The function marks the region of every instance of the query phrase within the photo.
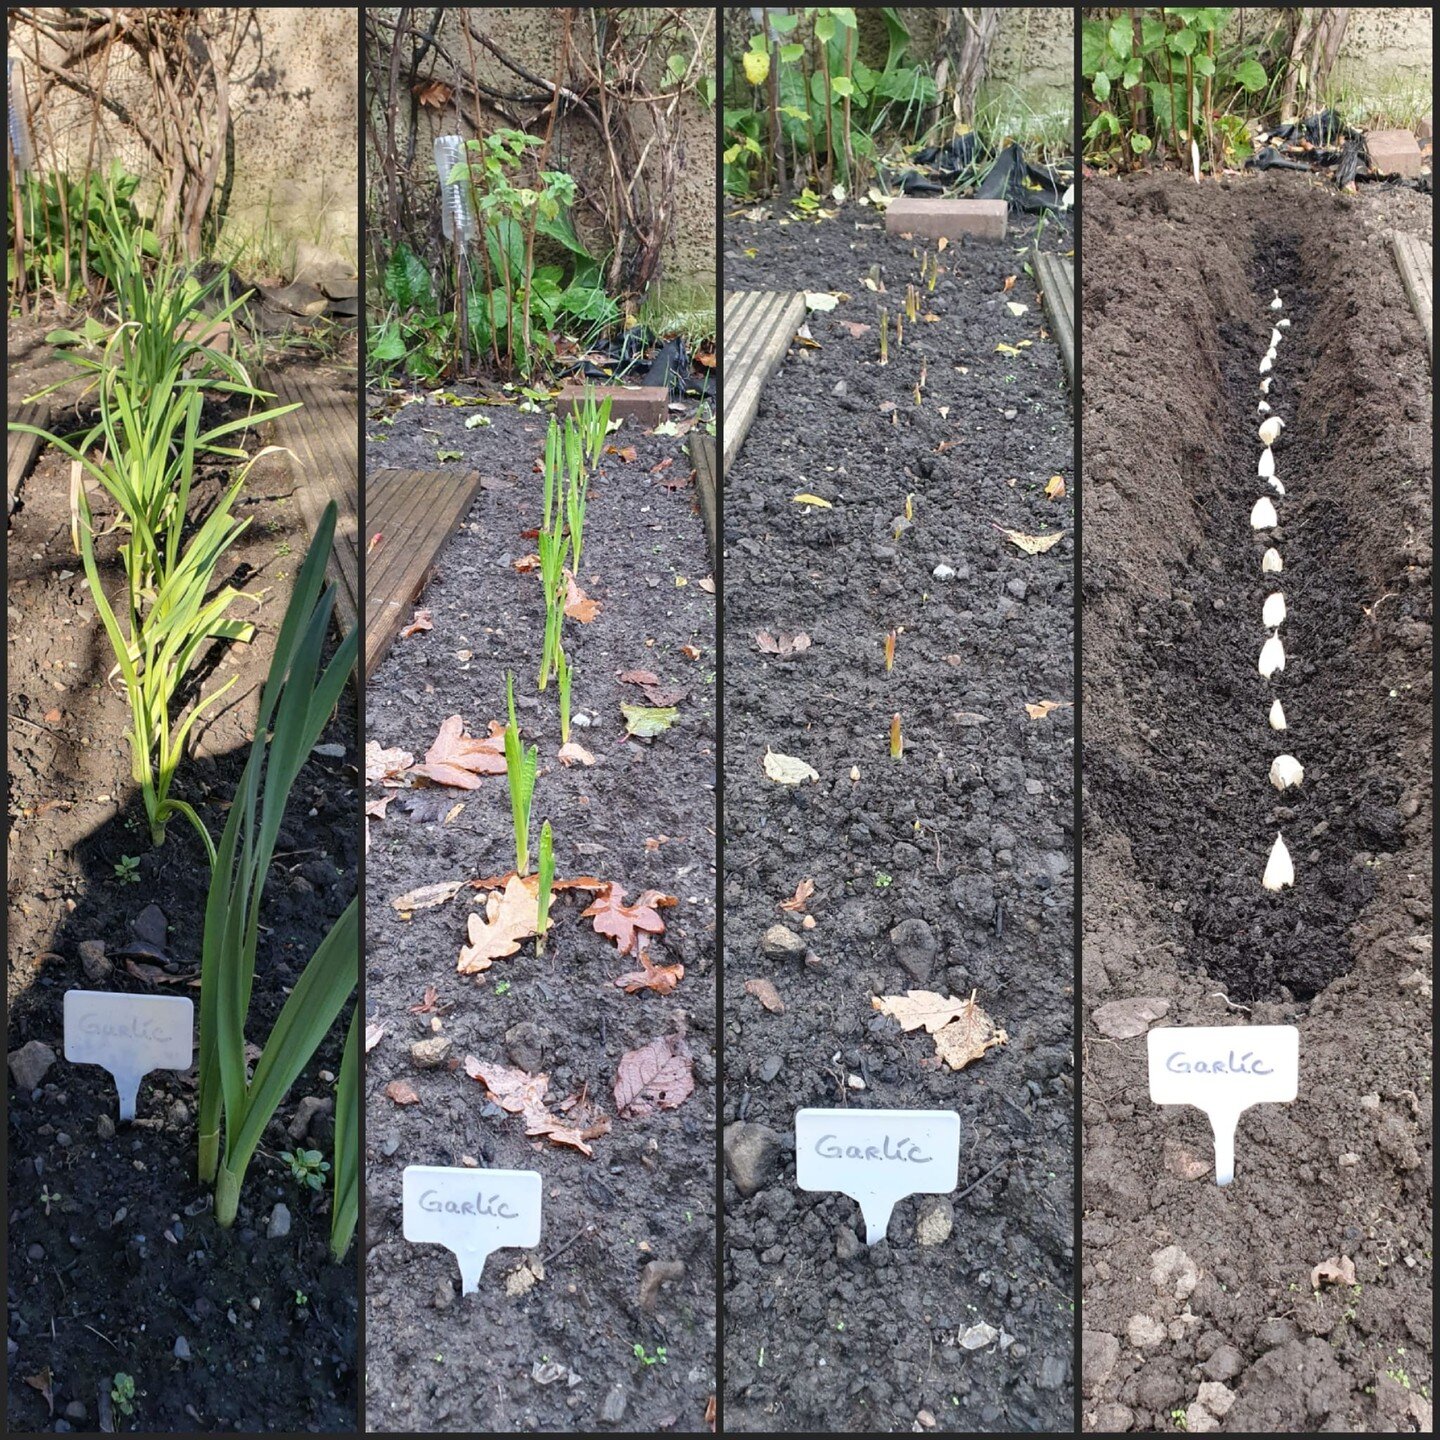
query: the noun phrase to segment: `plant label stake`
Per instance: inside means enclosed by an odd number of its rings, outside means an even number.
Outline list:
[[[453,1252],[459,1262],[463,1294],[476,1293],[486,1259],[495,1249],[538,1245],[541,1233],[542,1184],[539,1172],[476,1169],[465,1167],[409,1166],[403,1172],[403,1234],[408,1241],[440,1244]]]
[[[124,1122],[134,1121],[139,1083],[146,1074],[157,1069],[188,1070],[193,1060],[193,1003],[189,998],[71,990],[64,995],[64,1054],[71,1063],[103,1065],[113,1076],[119,1097],[119,1119]]]
[[[858,1200],[865,1220],[867,1245],[873,1246],[885,1238],[894,1203],[914,1193],[944,1194],[954,1190],[958,1181],[960,1118],[952,1111],[817,1109],[797,1110],[795,1120],[797,1186],[806,1190],[840,1191]]]
[[[1205,1111],[1210,1119],[1215,1145],[1216,1184],[1224,1186],[1233,1181],[1235,1134],[1240,1114],[1254,1104],[1294,1102],[1298,1091],[1298,1029],[1292,1026],[1175,1026],[1152,1029],[1147,1036],[1150,1094],[1153,1103],[1190,1105]]]

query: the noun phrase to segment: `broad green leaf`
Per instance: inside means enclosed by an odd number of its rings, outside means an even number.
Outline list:
[[[622,703],[621,709],[626,721],[627,734],[640,738],[652,738],[666,731],[679,719],[678,707],[649,707]]]

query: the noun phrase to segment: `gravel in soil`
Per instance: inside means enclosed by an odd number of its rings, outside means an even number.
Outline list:
[[[562,767],[555,685],[535,695],[544,614],[537,575],[512,568],[535,547],[522,533],[540,523],[540,458],[547,419],[506,406],[456,408],[429,403],[403,407],[370,452],[370,464],[434,469],[437,449],[460,451],[485,480],[421,599],[434,628],[399,639],[367,684],[367,738],[422,757],[444,719],[458,713],[474,735],[505,716],[505,672],[514,671],[520,728],[541,753],[531,834],[548,818],[555,833],[557,876],[589,875],[678,897],[650,951],[658,964],[684,964],[685,976],[672,995],[626,994],[613,981],[637,965],[579,919],[583,899],[557,896],[547,954],[537,959],[531,942],[474,979],[456,972],[468,916],[485,898],[467,884],[452,902],[402,918],[390,902],[417,886],[497,875],[515,868],[506,778],[486,776],[479,789],[394,791],[383,818],[371,818],[367,872],[367,1011],[386,1031],[367,1059],[367,1419],[380,1431],[702,1431],[715,1376],[714,1047],[715,604],[684,439],[619,430],[591,484],[580,583],[603,607],[588,625],[567,619],[564,638],[574,675],[572,736],[595,755],[594,767]],[[401,1234],[401,1173],[411,1163],[537,1170],[544,1179],[543,1241],[534,1252],[496,1251],[475,1294],[461,1297],[455,1257],[437,1246],[408,1244]],[[523,1120],[500,1110],[462,1067],[466,1056],[549,1075],[550,1108],[581,1094],[611,1118],[612,1130],[593,1141],[594,1159],[527,1137]],[[613,1089],[622,1054],[678,1029],[693,1053],[695,1092],[678,1107],[639,1120],[616,1116]],[[625,740],[621,703],[648,703],[620,673],[651,671],[665,688],[683,689],[678,723],[652,741]],[[438,1035],[451,1043],[439,1068],[418,1067],[411,1047]],[[419,1102],[401,1106],[385,1092],[397,1080],[412,1086]],[[439,1009],[412,1014],[433,985]],[[476,413],[493,423],[467,431]]]
[[[111,1378],[120,1371],[135,1378],[134,1419],[113,1413],[114,1427],[157,1431],[355,1429],[357,1265],[329,1262],[329,1203],[298,1189],[277,1154],[302,1139],[330,1154],[338,1033],[297,1081],[251,1164],[235,1230],[222,1235],[209,1217],[209,1193],[195,1181],[195,1073],[155,1072],[141,1084],[137,1122],[117,1128],[115,1085],[104,1070],[57,1061],[10,1077],[8,1123],[9,1428],[95,1430],[112,1417]],[[171,823],[164,847],[152,850],[130,764],[125,697],[105,680],[113,661],[69,540],[68,461],[46,448],[22,488],[8,543],[8,1049],[39,1045],[63,1055],[62,995],[70,987],[199,995],[184,979],[197,969],[209,870],[201,846],[182,819]],[[296,781],[268,887],[249,1035],[262,1040],[307,958],[354,892],[360,848],[354,701],[343,703],[320,742],[344,753],[314,756]],[[272,644],[307,537],[284,470],[257,466],[241,504],[252,524],[232,553],[233,581],[264,600],[251,613],[261,632],[253,644],[224,650],[205,684],[238,678],[175,784],[217,835],[241,771]],[[152,987],[128,974],[122,952],[150,923],[175,984]],[[11,393],[32,389],[42,372],[11,357]],[[114,536],[99,545],[102,569],[113,582],[120,574]],[[197,488],[197,506],[216,495],[223,476],[210,470]],[[55,1409],[27,1380],[49,1371]],[[124,856],[139,859],[134,881],[116,870]],[[272,1222],[278,1206],[290,1214],[282,1236]],[[310,1116],[292,1139],[290,1123]]]
[[[1072,1128],[1073,512],[1072,436],[1070,395],[1025,263],[1035,226],[1022,224],[1003,245],[958,244],[941,251],[936,289],[920,288],[919,317],[879,365],[877,304],[894,319],[921,270],[913,242],[885,235],[878,212],[850,206],[822,224],[730,217],[725,228],[726,288],[844,292],[835,310],[808,318],[815,346],[798,343],[772,378],[725,486],[725,1429],[735,1431],[1066,1430],[1072,1413]],[[962,1117],[960,1179],[955,1195],[897,1204],[885,1240],[867,1251],[857,1204],[846,1196],[795,1189],[792,1114],[800,1107],[951,1108]],[[872,997],[913,988],[978,998],[1010,1040],[958,1074],[937,1066],[932,1042],[872,1010]],[[766,778],[766,750],[800,757],[820,780],[790,788]],[[809,647],[782,657],[758,647],[758,633],[809,635]],[[1065,537],[1044,553],[1025,554],[997,528]],[[775,1012],[745,988],[751,979],[771,982],[785,1007]],[[777,908],[808,878],[816,887],[803,912]],[[1068,250],[1066,222],[1051,219],[1041,243]],[[904,759],[889,757],[893,713],[901,714]],[[893,672],[885,672],[883,644],[897,631]],[[793,502],[803,492],[831,501],[827,510]]]
[[[1423,342],[1389,251],[1393,227],[1429,234],[1432,202],[1406,189],[1370,186],[1351,198],[1305,179],[1271,174],[1201,186],[1175,175],[1087,184],[1084,227],[1085,523],[1085,836],[1083,1229],[1084,1423],[1089,1430],[1216,1429],[1234,1432],[1428,1430],[1431,1338],[1430,1027],[1431,813],[1431,388]],[[1165,1024],[1284,1023],[1300,1027],[1300,1097],[1293,1105],[1255,1107],[1240,1120],[1235,1183],[1215,1187],[1210,1129],[1201,1111],[1149,1104],[1143,1034],[1116,1041],[1095,1025],[1099,1005],[1140,996],[1166,1001]],[[1280,528],[1254,535],[1260,359],[1279,315],[1292,320],[1279,346],[1268,403],[1288,423],[1275,447]],[[1262,600],[1274,589],[1286,594],[1285,670],[1269,685],[1258,674]],[[1295,859],[1295,886],[1272,895],[1259,882],[1277,831]],[[1305,766],[1299,790],[1274,791],[1267,770],[1283,750]],[[1334,1256],[1354,1260],[1357,1284],[1312,1284],[1311,1268]],[[1283,554],[1282,574],[1261,577],[1260,556],[1271,543]],[[1273,694],[1282,700],[1288,728],[1276,734],[1266,720]]]

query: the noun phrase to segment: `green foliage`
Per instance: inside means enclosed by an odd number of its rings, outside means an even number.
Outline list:
[[[1279,76],[1268,76],[1259,58],[1263,47],[1256,41],[1242,46],[1223,39],[1233,10],[1227,7],[1180,7],[1168,9],[1148,8],[1119,12],[1110,18],[1082,20],[1082,69],[1087,89],[1088,123],[1083,136],[1091,164],[1133,169],[1165,143],[1172,158],[1190,167],[1192,138],[1209,168],[1241,164],[1252,153],[1243,115]]]
[[[114,873],[118,881],[123,884],[139,884],[142,878],[140,872],[140,861],[138,857],[124,855],[114,864]]]
[[[504,745],[516,851],[516,872],[523,877],[530,872],[530,851],[529,830],[532,802],[538,768],[538,746],[525,747],[522,742],[514,705],[513,676],[507,671],[507,699],[508,721],[504,737]]]
[[[342,1260],[352,1241],[357,1222],[360,1162],[359,1137],[360,1086],[363,1061],[361,1045],[361,1011],[358,1005],[353,1008],[337,1084],[335,1115],[334,1158],[334,1195],[332,1206],[330,1250],[336,1263]]]
[[[280,1159],[289,1165],[292,1176],[299,1185],[318,1191],[324,1188],[326,1174],[330,1172],[331,1166],[317,1149],[298,1149],[294,1151],[281,1152]]]
[[[128,1418],[134,1414],[134,1402],[136,1391],[134,1378],[126,1372],[117,1372],[113,1378],[111,1392],[111,1399],[116,1409]]]
[[[542,827],[540,841],[537,877],[538,881],[538,899],[536,955],[544,954],[555,873],[555,866],[552,829],[547,820]]]

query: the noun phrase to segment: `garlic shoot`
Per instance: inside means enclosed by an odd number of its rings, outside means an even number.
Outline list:
[[[1278,525],[1278,517],[1273,504],[1267,496],[1261,496],[1254,504],[1250,518],[1252,529],[1257,531],[1272,528]]]
[[[1261,360],[1259,368],[1259,373],[1263,375],[1272,370],[1272,361],[1273,357],[1267,353]]]
[[[1269,478],[1275,474],[1275,464],[1272,450],[1268,446],[1262,452],[1258,464],[1258,474],[1260,478]]]
[[[1269,547],[1262,558],[1262,573],[1281,573],[1283,569],[1283,563],[1281,555],[1274,547]]]
[[[1292,786],[1298,786],[1303,781],[1304,773],[1303,767],[1295,757],[1283,753],[1273,761],[1269,773],[1270,783],[1278,790],[1283,791]]]
[[[1267,679],[1278,671],[1283,671],[1285,667],[1285,654],[1283,645],[1278,634],[1272,634],[1265,642],[1259,658],[1258,667],[1260,675]]]
[[[1287,611],[1284,595],[1280,592],[1273,592],[1265,600],[1262,613],[1262,623],[1266,629],[1276,629],[1285,622]]]
[[[1278,698],[1273,701],[1268,718],[1270,728],[1277,731],[1283,731],[1288,727],[1282,704]]]
[[[1272,446],[1286,423],[1280,416],[1273,416],[1261,424],[1258,433],[1261,444],[1266,447]]]
[[[1275,891],[1294,884],[1294,870],[1290,855],[1281,835],[1277,831],[1277,836],[1269,856],[1264,873],[1262,883],[1267,890]]]

